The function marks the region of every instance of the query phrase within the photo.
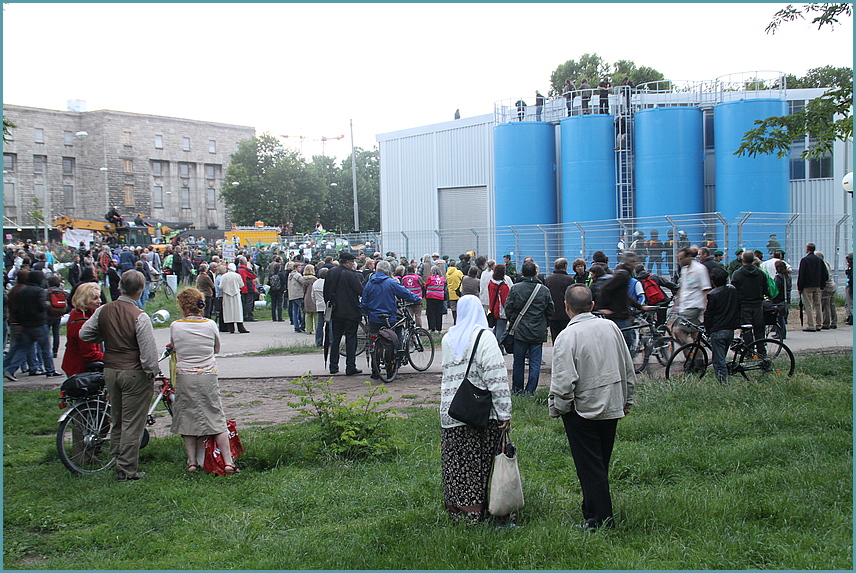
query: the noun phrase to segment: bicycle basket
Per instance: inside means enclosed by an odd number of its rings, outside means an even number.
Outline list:
[[[103,373],[99,372],[85,372],[70,376],[61,384],[61,389],[67,396],[79,398],[85,397],[96,394],[104,388],[105,384]]]

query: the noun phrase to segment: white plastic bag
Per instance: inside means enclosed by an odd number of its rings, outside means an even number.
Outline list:
[[[489,499],[489,513],[495,516],[505,516],[524,507],[523,491],[519,471],[517,454],[514,445],[507,438],[507,432],[503,432],[499,447],[499,453],[495,456],[490,484]]]

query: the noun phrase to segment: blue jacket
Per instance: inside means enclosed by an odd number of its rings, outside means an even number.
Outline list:
[[[133,269],[135,265],[135,259],[133,254],[128,250],[122,250],[119,258],[120,262],[120,270],[123,272],[127,270]]]
[[[379,324],[386,323],[379,315],[388,313],[390,322],[395,322],[397,313],[396,299],[401,299],[411,303],[419,302],[421,298],[404,287],[396,280],[381,272],[375,272],[365,285],[362,295],[361,307],[368,316],[370,321]]]

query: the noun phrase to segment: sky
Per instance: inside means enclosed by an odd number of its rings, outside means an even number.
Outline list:
[[[350,153],[350,121],[356,146],[369,149],[376,145],[375,135],[452,120],[457,108],[465,118],[493,112],[495,101],[531,97],[536,88],[547,94],[550,74],[560,63],[594,52],[610,63],[624,58],[658,70],[671,80],[712,80],[723,75],[756,70],[776,70],[798,76],[817,66],[853,66],[853,21],[821,30],[802,20],[784,25],[774,36],[764,31],[776,11],[787,3],[725,4],[560,4],[483,3],[475,4],[7,4],[3,8],[3,103],[64,110],[68,99],[85,99],[87,111],[106,109],[250,126],[260,133],[291,136],[282,142],[307,156],[323,152],[341,159]]]

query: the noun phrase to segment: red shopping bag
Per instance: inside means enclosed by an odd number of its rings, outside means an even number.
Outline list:
[[[209,436],[204,442],[205,456],[203,464],[203,469],[208,472],[218,475],[225,475],[225,463],[221,452],[213,436]],[[244,451],[240,438],[237,431],[235,421],[227,421],[227,429],[229,437],[230,448],[233,460],[236,460]]]

